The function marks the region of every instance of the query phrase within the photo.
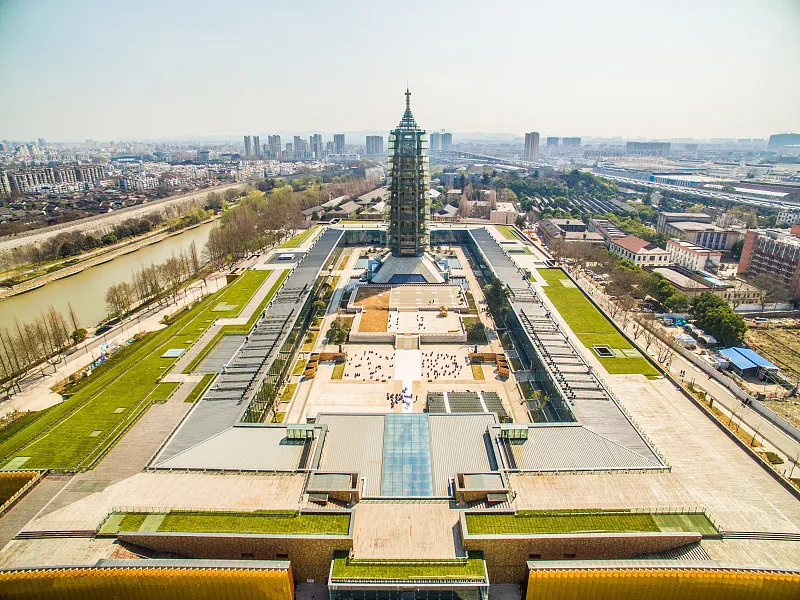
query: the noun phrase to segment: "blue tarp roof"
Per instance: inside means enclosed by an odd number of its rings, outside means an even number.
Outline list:
[[[735,347],[720,350],[719,353],[741,370],[747,370],[762,367],[771,370],[779,369],[769,361],[765,359],[751,349]]]
[[[751,349],[745,348],[735,348],[739,353],[752,362],[760,367],[767,369],[778,369],[778,367]]]

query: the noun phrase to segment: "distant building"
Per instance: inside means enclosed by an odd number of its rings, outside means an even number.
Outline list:
[[[429,147],[430,152],[442,152],[442,133],[431,133],[430,138],[430,149]]]
[[[800,146],[800,134],[794,133],[786,133],[782,134],[774,134],[770,136],[766,151],[779,152],[784,148],[788,146]]]
[[[515,224],[519,213],[512,202],[497,202],[494,209],[491,210],[490,215],[490,221],[494,223],[511,225]]]
[[[580,137],[563,137],[562,140],[562,145],[565,147],[580,147],[582,141]]]
[[[376,135],[366,136],[366,155],[380,155],[384,153],[384,140],[382,136]]]
[[[246,157],[250,157],[252,152],[252,145],[251,136],[247,135],[245,136],[244,137],[244,156]]]
[[[669,154],[671,146],[670,142],[627,142],[625,153],[629,155],[650,156],[666,156]]]
[[[763,291],[738,279],[728,280],[719,280],[702,273],[698,273],[680,265],[656,267],[651,270],[662,276],[679,292],[687,295],[690,299],[706,292],[711,293],[723,299],[734,307],[744,304],[758,304],[762,299],[764,295]]]
[[[670,264],[670,254],[665,250],[647,241],[632,235],[629,235],[623,238],[618,238],[611,241],[609,248],[611,252],[631,261],[640,267],[649,266],[665,266]]]
[[[667,234],[667,225],[672,222],[676,222],[680,221],[685,222],[711,223],[711,215],[704,213],[672,212],[660,212],[657,219],[656,231],[663,234]]]
[[[547,137],[546,140],[546,145],[549,149],[558,147],[559,143],[559,138],[557,137]]]
[[[800,298],[800,237],[788,233],[784,230],[749,230],[746,235],[740,261],[738,267],[738,273],[764,277],[783,289],[791,299]]]
[[[539,147],[539,132],[531,132],[525,134],[525,143],[523,160],[530,162],[536,161],[538,157]]]
[[[275,159],[280,159],[282,156],[282,151],[281,140],[280,135],[272,135],[268,137],[268,140],[270,156],[268,157]]]
[[[261,155],[261,150],[260,139],[258,135],[254,135],[256,136],[253,136],[253,152],[256,157],[260,157]]]
[[[682,240],[671,239],[666,243],[666,248],[670,255],[673,263],[684,267],[692,271],[710,270],[715,271],[718,269],[722,256],[722,252],[718,250],[713,250]]]
[[[294,156],[296,160],[301,160],[309,158],[309,145],[307,141],[303,139],[299,136],[294,136]]]
[[[313,158],[319,159],[325,157],[326,151],[321,134],[313,134],[309,139],[309,147],[312,159]]]
[[[343,154],[345,147],[345,134],[334,134],[334,150],[336,154]]]
[[[556,240],[563,240],[570,243],[575,242],[582,242],[594,244],[602,244],[604,241],[602,236],[596,232],[589,231],[586,225],[579,219],[560,219],[553,218],[541,220],[538,231],[540,237],[548,246],[552,247]]]
[[[11,194],[11,185],[6,171],[0,171],[0,197],[9,197]]]
[[[451,152],[453,149],[453,138],[452,133],[442,133],[442,152]]]
[[[206,163],[209,162],[210,153],[209,150],[200,150],[197,154],[198,162],[202,163]]]
[[[787,223],[791,225],[800,223],[800,210],[784,210],[778,214],[777,221],[779,223]]]
[[[588,229],[591,232],[597,233],[601,235],[606,245],[610,245],[613,240],[628,236],[614,222],[608,219],[600,218],[593,218],[589,220]]]
[[[708,223],[678,221],[667,223],[665,233],[669,236],[678,238],[708,248],[725,252],[730,252],[731,248],[741,237],[743,230],[736,228],[724,228]]]

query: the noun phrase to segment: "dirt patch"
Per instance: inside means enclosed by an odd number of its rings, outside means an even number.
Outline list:
[[[354,304],[363,308],[363,312],[359,326],[359,331],[364,332],[386,332],[388,327],[389,313],[390,287],[358,287],[356,293],[356,299]]]
[[[783,373],[795,383],[800,382],[800,329],[794,328],[768,328],[752,327],[746,332],[745,341],[760,354],[778,366]]]

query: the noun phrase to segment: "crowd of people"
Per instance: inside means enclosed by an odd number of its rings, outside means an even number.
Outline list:
[[[460,363],[457,355],[446,352],[439,352],[435,351],[427,352],[421,352],[422,360],[422,366],[423,378],[432,380],[441,379],[459,379],[465,367],[465,364]]]
[[[377,381],[384,382],[392,378],[392,371],[394,367],[394,357],[393,352],[388,353],[384,353],[373,350],[364,350],[354,354],[348,354],[346,362],[346,368],[343,377],[348,378]]]

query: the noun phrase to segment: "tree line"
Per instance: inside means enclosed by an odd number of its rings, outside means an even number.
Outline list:
[[[203,265],[197,251],[195,243],[193,241],[186,252],[182,250],[180,254],[169,257],[163,264],[157,265],[144,266],[133,273],[131,282],[121,282],[110,286],[107,290],[105,296],[105,302],[111,317],[123,317],[133,309],[153,299],[168,295],[174,302],[181,284],[193,278],[199,274]]]
[[[14,325],[0,330],[0,387],[7,397],[15,390],[20,391],[19,381],[38,366],[43,370],[48,365],[54,366],[63,360],[62,353],[71,346],[85,338],[86,330],[80,327],[71,305],[69,309],[69,321],[51,305],[48,310],[32,321],[21,323],[15,319]]]

